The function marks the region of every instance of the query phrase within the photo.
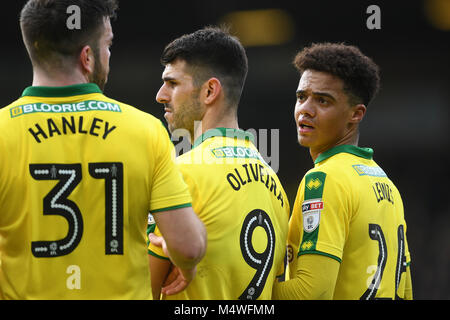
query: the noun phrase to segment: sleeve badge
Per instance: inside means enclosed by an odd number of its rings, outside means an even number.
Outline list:
[[[302,203],[303,228],[305,232],[310,233],[317,229],[319,225],[321,212],[323,208],[323,203],[322,199],[310,199],[312,200],[307,200]]]

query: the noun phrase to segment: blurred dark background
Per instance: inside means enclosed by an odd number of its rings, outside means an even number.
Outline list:
[[[113,98],[126,102],[154,115],[164,121],[162,107],[155,102],[155,96],[161,84],[162,67],[159,63],[159,57],[165,45],[177,37],[208,25],[228,23],[233,33],[239,36],[246,47],[249,63],[249,73],[239,109],[239,122],[241,129],[279,129],[279,157],[278,174],[285,188],[292,207],[301,177],[314,165],[307,150],[297,144],[293,112],[298,75],[291,62],[297,51],[313,42],[332,41],[356,45],[381,67],[382,87],[380,93],[370,106],[361,127],[360,146],[374,148],[374,157],[402,193],[408,229],[407,233],[412,259],[412,272],[415,299],[450,299],[450,221],[449,154],[450,60],[450,0],[392,1],[345,1],[319,0],[245,1],[239,0],[217,1],[198,0],[188,1],[159,1],[121,0],[117,21],[112,23],[115,36],[110,66],[111,70],[105,93]],[[0,12],[1,38],[0,81],[0,106],[5,106],[20,96],[24,88],[31,85],[32,77],[31,65],[21,40],[18,17],[25,0],[11,0],[3,2]],[[372,14],[365,12],[370,5],[378,5],[381,11],[381,29],[368,29],[366,22]]]

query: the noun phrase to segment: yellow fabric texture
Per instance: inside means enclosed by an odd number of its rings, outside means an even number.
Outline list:
[[[211,136],[188,152],[177,158],[177,163],[188,186],[193,199],[193,208],[205,225],[207,232],[207,250],[205,256],[197,266],[197,274],[186,290],[176,295],[164,297],[166,299],[236,299],[249,296],[260,299],[270,299],[275,276],[283,272],[289,214],[289,203],[284,190],[276,174],[264,161],[251,141],[233,137],[234,133],[238,135],[243,131],[234,132],[230,129],[220,129],[231,131],[223,136]],[[159,256],[164,256],[162,250],[150,244],[149,251]],[[256,251],[251,256],[259,261],[252,266],[247,260],[252,249]],[[255,282],[255,286],[249,284]]]
[[[1,260],[0,281],[0,297],[6,299],[151,299],[146,238],[147,215],[149,211],[156,212],[191,204],[191,198],[188,189],[174,163],[174,148],[163,125],[158,119],[131,106],[105,97],[94,83],[57,88],[39,87],[27,88],[22,97],[0,111],[0,246]]]
[[[343,299],[406,298],[405,285],[411,259],[406,238],[406,227],[401,196],[394,184],[372,158],[373,151],[351,146],[341,146],[330,150],[317,160],[314,168],[309,171],[301,181],[293,208],[288,237],[289,267],[289,278],[295,280],[299,266],[305,254],[316,254],[323,255],[340,263],[333,295],[333,299]],[[308,299],[318,299],[315,295]]]

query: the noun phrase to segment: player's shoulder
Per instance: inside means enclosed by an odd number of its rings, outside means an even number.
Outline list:
[[[0,106],[0,115],[3,116],[7,114],[9,115],[11,108],[13,108],[24,103],[24,97],[21,97],[17,99],[5,106]]]
[[[129,104],[109,97],[105,95],[102,95],[102,99],[106,102],[118,105],[122,111],[126,112],[128,115],[136,117],[137,119],[141,119],[145,121],[151,121],[160,122],[160,120],[154,116],[149,113],[146,112],[135,106]]]
[[[125,116],[124,118],[129,124],[133,129],[147,131],[155,133],[167,135],[167,132],[161,120],[153,115],[144,111],[137,107],[122,101],[118,100],[102,95],[101,99],[110,104],[117,105],[121,113]]]
[[[14,109],[24,103],[24,99],[25,98],[21,97],[3,107],[0,106],[0,124],[3,126],[9,122],[7,121],[14,117]]]
[[[358,176],[358,168],[374,168],[371,170],[381,170],[377,165],[372,158],[373,150],[369,148],[364,148],[348,145],[341,145],[333,148],[319,155],[315,161],[315,167],[310,171],[321,171],[330,176],[335,176],[342,180],[343,179],[352,179]]]
[[[332,188],[346,189],[350,188],[354,185],[353,181],[354,177],[353,169],[351,163],[345,159],[346,155],[340,154],[341,155],[336,155],[324,161],[307,171],[302,181],[304,186],[309,190],[318,190],[324,187]]]
[[[190,146],[190,149],[181,154],[175,158],[175,162],[183,173],[189,175],[200,175],[200,176],[204,175],[205,171],[212,170],[218,170],[217,162],[212,156],[210,152],[209,141],[206,141],[201,144],[194,146]]]
[[[329,159],[328,159],[322,163],[319,164],[307,171],[306,175],[305,173],[305,178],[309,176],[318,175],[322,175],[334,177],[337,176],[337,177],[341,177],[347,173],[349,169],[347,165],[340,161],[339,160],[337,156],[334,157]]]

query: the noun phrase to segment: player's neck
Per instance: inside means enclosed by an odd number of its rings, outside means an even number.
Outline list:
[[[42,70],[36,69],[33,72],[33,79],[32,86],[45,86],[54,87],[65,86],[84,83],[89,83],[88,78],[82,74],[74,70],[74,72],[70,73],[54,72],[50,75]]]
[[[352,134],[346,136],[340,140],[329,146],[321,147],[320,149],[310,148],[309,150],[311,157],[313,161],[314,162],[320,154],[333,148],[340,145],[349,145],[358,146],[359,140],[359,132],[357,127],[352,133]]]
[[[208,130],[218,128],[228,128],[239,129],[237,117],[235,113],[229,113],[224,115],[218,116],[211,114],[206,113],[200,123],[198,123],[194,129],[194,137],[193,141],[194,141]]]

